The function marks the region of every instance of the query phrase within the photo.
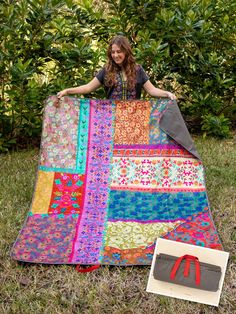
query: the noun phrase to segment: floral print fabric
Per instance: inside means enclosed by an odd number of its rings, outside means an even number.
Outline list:
[[[76,167],[77,138],[78,129],[79,113],[79,108],[78,101],[74,101],[66,96],[63,105],[59,102],[57,105],[58,107],[55,106],[55,102],[52,98],[48,98],[47,105],[45,108],[45,114],[44,125],[42,135],[41,152],[40,165],[45,167],[52,168],[64,168],[72,169]]]
[[[149,123],[150,113],[151,109],[150,102],[144,101],[140,102],[134,101],[124,102],[126,101],[117,101],[116,103],[114,139],[114,144],[149,144]]]
[[[167,190],[172,191],[185,191],[190,189],[197,191],[204,190],[204,179],[203,170],[200,162],[193,158],[173,158],[151,157],[114,157],[112,164],[112,177],[111,188],[116,189],[140,190],[138,189],[157,191]]]
[[[76,224],[78,219],[78,215],[63,215],[59,216],[55,215],[49,215],[30,215],[26,222],[26,226],[20,233],[14,245],[14,249],[12,251],[12,257],[17,260],[38,263],[48,263],[59,264],[68,263],[68,259],[72,252],[73,239],[76,231]]]
[[[105,246],[113,247],[121,249],[131,249],[139,247],[144,247],[148,245],[152,245],[158,236],[165,234],[170,230],[171,230],[180,224],[180,221],[165,223],[164,222],[158,223],[142,223],[126,221],[120,221],[116,222],[108,222],[105,240]]]

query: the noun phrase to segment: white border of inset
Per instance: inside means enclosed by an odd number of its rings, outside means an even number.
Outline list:
[[[146,290],[148,292],[172,297],[201,303],[215,306],[219,306],[220,297],[224,280],[227,265],[229,254],[228,252],[211,249],[169,240],[158,238],[155,249],[150,272]],[[164,282],[154,279],[153,275],[154,265],[156,258],[156,254],[163,253],[179,257],[186,254],[198,256],[200,262],[203,262],[220,266],[222,271],[222,275],[219,284],[219,289],[215,292],[206,291],[182,286],[175,284]]]

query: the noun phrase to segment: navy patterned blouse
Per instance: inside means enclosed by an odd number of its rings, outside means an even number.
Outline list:
[[[137,65],[137,75],[135,88],[131,89],[130,91],[127,87],[127,81],[123,80],[121,72],[117,74],[116,80],[117,82],[115,86],[109,87],[105,85],[105,73],[106,71],[104,66],[101,70],[100,70],[96,76],[96,77],[101,83],[104,87],[106,93],[106,97],[109,99],[140,99],[141,95],[141,91],[144,84],[150,79],[144,70],[141,65]]]

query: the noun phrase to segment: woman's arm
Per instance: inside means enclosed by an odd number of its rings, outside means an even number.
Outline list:
[[[171,99],[172,100],[176,99],[176,96],[170,92],[162,90],[162,89],[157,88],[148,80],[143,86],[143,87],[148,94],[154,97],[166,97]]]
[[[79,86],[77,87],[65,89],[57,93],[57,96],[59,99],[64,96],[70,94],[87,94],[92,92],[99,88],[102,85],[99,80],[96,77],[88,83],[89,84]]]

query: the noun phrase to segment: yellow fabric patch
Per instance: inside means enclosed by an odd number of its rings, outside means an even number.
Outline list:
[[[54,176],[54,172],[51,172],[39,171],[38,174],[37,182],[33,200],[31,208],[31,210],[33,214],[44,214],[48,213],[53,185]]]

